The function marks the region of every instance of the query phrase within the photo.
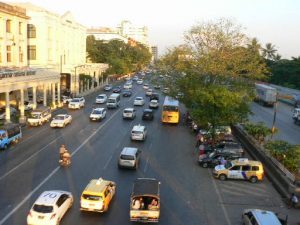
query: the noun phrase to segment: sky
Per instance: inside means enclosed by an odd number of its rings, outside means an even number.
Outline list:
[[[128,20],[134,25],[148,27],[150,44],[158,46],[158,50],[160,55],[164,53],[166,49],[184,43],[183,34],[198,23],[209,21],[215,21],[221,18],[230,18],[243,27],[245,33],[251,38],[256,37],[263,46],[267,43],[272,43],[282,57],[287,59],[300,56],[300,0],[179,0],[104,0],[28,0],[24,2],[29,2],[61,15],[68,11],[70,11],[77,22],[87,27],[115,27],[123,20]],[[19,0],[12,0],[6,3],[13,2],[23,2]]]

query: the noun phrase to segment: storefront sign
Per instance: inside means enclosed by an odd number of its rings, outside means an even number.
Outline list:
[[[0,74],[0,80],[6,78],[10,78],[24,76],[36,75],[36,71],[34,70],[28,70],[24,71],[1,71]]]

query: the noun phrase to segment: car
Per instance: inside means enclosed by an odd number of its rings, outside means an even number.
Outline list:
[[[231,142],[223,141],[216,145],[215,151],[216,150],[218,152],[232,152],[240,155],[240,157],[243,157],[245,153],[243,148],[242,147],[240,143],[235,142]]]
[[[77,97],[75,98],[74,98],[69,102],[68,107],[70,109],[79,109],[83,107],[84,107],[85,103],[85,101],[84,97]]]
[[[169,88],[164,88],[163,91],[164,94],[168,94],[169,92]]]
[[[142,85],[143,84],[143,80],[142,79],[138,79],[137,82],[137,84]]]
[[[110,84],[106,84],[104,87],[104,91],[110,91],[112,89],[112,85]]]
[[[96,98],[95,103],[100,104],[106,103],[107,99],[107,95],[105,94],[99,94]]]
[[[287,218],[289,217],[285,216],[283,219],[283,217],[279,217],[279,214],[271,211],[269,211],[258,209],[245,209],[243,212],[242,216],[243,224],[248,225],[287,225],[288,223]]]
[[[142,120],[153,120],[154,116],[153,111],[152,109],[144,109],[142,117]]]
[[[33,109],[33,102],[31,101],[24,101],[24,109],[25,111],[29,111]]]
[[[154,89],[160,89],[160,85],[156,84],[158,85],[154,85]]]
[[[145,90],[149,89],[149,84],[145,83],[143,86],[144,91]]]
[[[159,106],[158,100],[154,100],[156,99],[152,100],[151,100],[149,104],[149,108],[153,109],[157,109]]]
[[[123,93],[123,97],[130,97],[132,94],[133,93],[129,90],[125,90]]]
[[[152,89],[148,88],[145,93],[146,96],[151,96],[152,94]]]
[[[68,124],[70,124],[72,120],[72,116],[67,114],[59,114],[57,115],[56,115],[53,119],[50,124],[50,127],[54,128],[57,127],[64,127]]]
[[[121,91],[121,86],[116,86],[118,87],[113,88],[113,93],[120,93]]]
[[[142,97],[136,97],[134,101],[134,106],[143,106],[145,102],[144,103],[144,98]]]
[[[52,190],[48,191],[44,191],[33,204],[28,214],[27,219],[27,224],[30,225],[34,224],[35,225],[58,225],[67,211],[72,205],[74,200],[72,195],[70,192],[58,190]]]
[[[153,92],[150,96],[150,102],[151,100],[155,100],[159,101],[159,94],[154,92],[154,94]]]
[[[139,124],[140,125],[135,125],[131,131],[131,140],[145,141],[147,136],[147,131],[146,126],[141,125]]]
[[[4,120],[6,116],[6,107],[4,106],[0,108],[0,120]],[[13,107],[10,106],[10,112],[11,116],[15,116],[17,114],[17,110]]]
[[[224,181],[227,179],[233,179],[246,180],[252,182],[250,183],[255,183],[259,181],[262,181],[264,177],[264,171],[262,163],[259,161],[249,160],[246,158],[238,158],[240,159],[230,161],[228,162],[224,165],[216,165],[213,171],[213,176],[216,178],[222,180],[220,181]]]
[[[103,120],[106,116],[106,109],[104,108],[94,108],[91,113],[89,117],[91,121],[98,121]]]
[[[63,94],[62,99],[63,104],[69,104],[69,102],[73,99],[69,96],[64,96]]]
[[[133,81],[137,81],[138,80],[138,76],[134,76],[133,79]]]
[[[223,159],[227,161],[232,160],[239,159],[241,155],[233,153],[228,152],[230,153],[224,152],[226,153],[218,152],[212,152],[205,157],[204,158],[200,157],[199,158],[198,162],[200,166],[201,166],[204,168],[210,167],[213,168],[217,165],[221,164],[221,159],[223,156]]]
[[[139,148],[129,147],[124,147],[121,153],[120,154],[118,162],[118,167],[121,168],[125,168],[123,167],[137,169],[139,165],[140,157],[140,153],[141,151],[137,149]]]
[[[123,119],[134,119],[136,116],[136,110],[133,108],[125,108],[123,111]]]
[[[129,81],[125,83],[123,87],[125,88],[123,89],[131,89],[132,87],[132,83],[133,82]]]

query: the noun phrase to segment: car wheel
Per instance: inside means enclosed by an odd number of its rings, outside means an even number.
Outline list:
[[[258,180],[256,176],[251,177],[249,180],[251,183],[257,183]]]
[[[227,178],[225,174],[221,174],[220,176],[219,174],[219,178],[221,181],[225,181]]]
[[[207,168],[208,167],[208,163],[203,163],[202,166],[203,168]]]

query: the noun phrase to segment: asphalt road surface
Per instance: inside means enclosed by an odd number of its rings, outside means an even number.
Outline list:
[[[194,151],[195,137],[185,125],[162,125],[160,119],[163,96],[161,96],[159,109],[155,111],[154,121],[141,121],[142,109],[148,107],[148,98],[144,107],[137,107],[137,117],[132,121],[122,119],[122,111],[124,107],[133,106],[133,99],[137,96],[145,96],[142,86],[134,84],[132,97],[128,98],[121,97],[121,105],[119,109],[108,110],[107,116],[102,122],[90,122],[88,117],[97,93],[86,98],[86,105],[84,109],[71,111],[65,108],[57,112],[67,111],[74,117],[71,124],[62,129],[51,129],[48,123],[42,127],[28,128],[24,131],[24,138],[20,143],[0,153],[0,225],[24,225],[30,208],[39,195],[46,190],[64,190],[72,192],[74,199],[74,204],[62,220],[61,224],[78,225],[106,224],[115,225],[133,224],[129,221],[129,202],[133,181],[139,177],[146,177],[155,178],[161,181],[161,216],[159,224],[168,225],[232,225],[241,224],[241,213],[244,208],[258,208],[271,210],[284,213],[288,212],[279,195],[267,179],[260,183],[254,184],[243,181],[223,181],[215,180],[212,176],[211,169],[203,169],[196,164],[196,155]],[[90,180],[99,177],[117,182],[117,190],[115,198],[110,205],[108,212],[101,214],[80,212],[79,207],[81,193]],[[137,171],[131,170],[120,170],[117,166],[117,160],[122,148],[132,146],[142,149],[141,164]],[[148,136],[145,142],[131,142],[130,137],[130,131],[135,124],[146,124],[148,131]],[[65,144],[72,154],[72,165],[68,168],[60,168],[58,164],[59,148],[60,144]],[[294,126],[291,121],[289,125]]]

